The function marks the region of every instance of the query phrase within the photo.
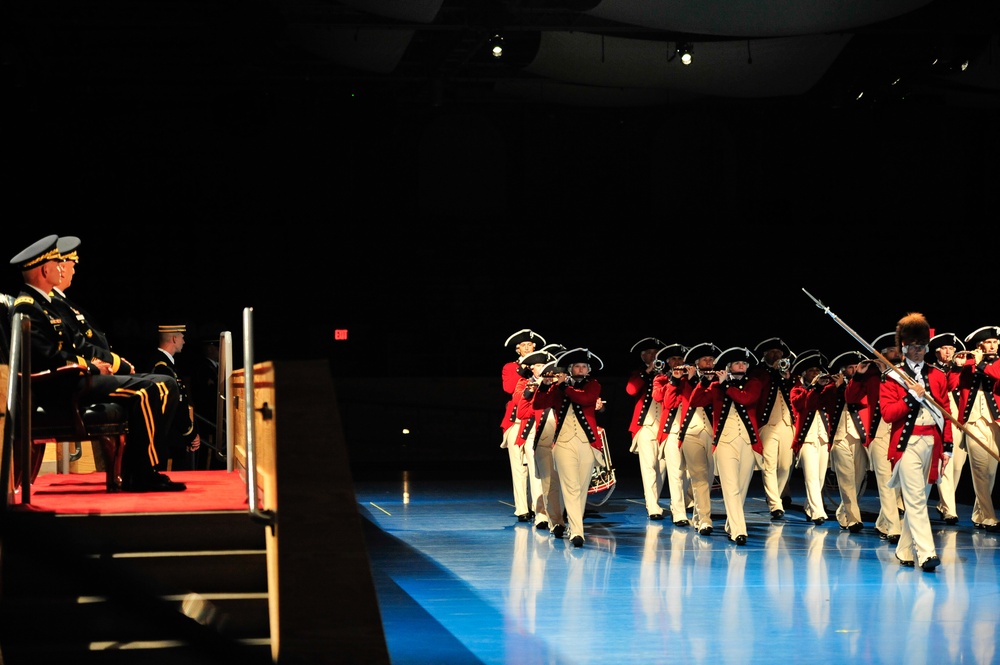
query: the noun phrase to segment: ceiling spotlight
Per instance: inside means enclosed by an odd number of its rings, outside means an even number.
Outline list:
[[[693,59],[692,54],[693,47],[691,43],[683,43],[678,46],[678,53],[680,56],[682,64],[686,65],[690,65]]]
[[[491,53],[494,58],[501,58],[503,55],[503,38],[499,33],[495,33],[490,37],[489,42],[491,49]]]

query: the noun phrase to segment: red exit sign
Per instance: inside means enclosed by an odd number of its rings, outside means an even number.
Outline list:
[[[348,329],[335,329],[335,340],[339,341],[348,339]]]

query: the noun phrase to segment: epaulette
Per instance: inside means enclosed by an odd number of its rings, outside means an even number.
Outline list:
[[[14,307],[22,303],[30,304],[34,304],[34,300],[32,296],[26,295],[22,295],[17,298],[14,303]]]

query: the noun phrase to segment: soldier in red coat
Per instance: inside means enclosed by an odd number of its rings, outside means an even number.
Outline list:
[[[823,502],[822,491],[829,463],[829,453],[832,442],[831,419],[836,409],[837,391],[844,380],[842,375],[830,375],[827,357],[815,349],[799,354],[791,372],[800,378],[791,391],[792,403],[796,413],[796,435],[793,446],[797,459],[796,465],[802,471],[805,488],[805,502],[804,509],[807,519],[820,526],[828,519]]]
[[[654,378],[660,373],[654,365],[658,351],[666,344],[655,337],[645,337],[632,346],[631,352],[638,351],[642,365],[630,373],[626,382],[626,392],[634,401],[633,413],[629,425],[631,440],[630,452],[638,456],[645,506],[650,520],[663,520],[663,510],[659,503],[666,475],[666,463],[659,437],[662,407],[662,402],[653,399]]]
[[[530,509],[528,461],[524,456],[524,447],[516,445],[516,438],[521,424],[517,413],[514,393],[520,380],[530,375],[530,370],[520,362],[521,358],[535,351],[536,345],[545,345],[545,339],[527,327],[509,335],[504,346],[516,354],[517,360],[510,361],[503,366],[501,375],[503,390],[509,396],[500,425],[503,433],[501,447],[507,449],[512,479],[514,506],[514,512],[519,522],[530,522],[534,512]]]
[[[927,509],[927,501],[931,485],[937,482],[941,465],[946,464],[953,453],[952,430],[947,426],[950,414],[947,376],[938,368],[925,362],[930,336],[930,325],[921,313],[906,314],[897,324],[896,340],[905,360],[883,378],[880,393],[880,404],[883,418],[891,424],[891,438],[888,454],[893,466],[892,483],[900,488],[905,508],[900,536],[895,554],[901,565],[911,567],[918,561],[924,571],[933,571],[941,562],[937,555]]]

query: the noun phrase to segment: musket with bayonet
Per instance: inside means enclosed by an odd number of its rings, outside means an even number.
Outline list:
[[[901,378],[904,385],[910,388],[916,385],[916,381],[867,342],[836,315],[818,299],[803,288],[803,292],[822,310],[864,347],[868,351],[876,356]],[[979,439],[935,399],[929,392],[925,392],[921,399],[929,406],[933,406],[938,412],[942,414],[956,427],[986,450],[989,454],[1000,462],[1000,456]]]

